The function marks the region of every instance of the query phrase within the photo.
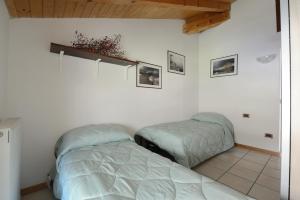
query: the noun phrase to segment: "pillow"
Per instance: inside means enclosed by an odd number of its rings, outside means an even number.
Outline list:
[[[127,129],[123,126],[115,124],[101,124],[97,125],[89,125],[73,129],[67,132],[57,141],[55,149],[55,155],[58,157],[63,155],[69,151],[73,149],[80,148],[86,146],[91,146],[108,143],[126,140],[133,140],[131,136],[129,136]]]

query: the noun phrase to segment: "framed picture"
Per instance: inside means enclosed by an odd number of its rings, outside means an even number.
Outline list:
[[[215,59],[211,60],[211,72],[210,74],[211,78],[217,77],[228,76],[237,75],[238,71],[238,56],[237,54],[235,55],[229,56]]]
[[[169,51],[167,52],[168,62],[168,72],[175,73],[183,75],[185,75],[185,56],[179,54],[171,51]]]
[[[281,8],[280,4],[280,0],[276,0],[276,20],[277,24],[276,22],[277,26],[277,32],[281,32],[281,13],[280,10],[281,10],[280,6]]]
[[[151,88],[160,89],[162,88],[162,67],[160,66],[155,65],[147,63],[140,62],[137,66],[137,83],[137,87]]]

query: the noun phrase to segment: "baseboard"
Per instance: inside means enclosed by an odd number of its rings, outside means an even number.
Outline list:
[[[244,148],[250,150],[256,151],[269,154],[275,156],[279,157],[281,156],[280,152],[277,152],[264,149],[259,148],[246,145],[235,143],[235,146],[238,147]]]
[[[42,183],[32,186],[22,189],[21,190],[21,195],[23,196],[29,194],[34,193],[36,192],[44,189],[47,188],[47,183],[45,182],[46,183]]]

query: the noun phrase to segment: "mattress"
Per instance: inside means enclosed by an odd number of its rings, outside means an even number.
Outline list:
[[[57,162],[57,175],[54,182],[54,191],[56,198],[64,200],[131,200],[135,199],[140,200],[221,200],[249,200],[252,199],[223,185],[169,160],[151,152],[129,140],[118,141],[97,145],[75,148],[59,155]]]
[[[138,131],[136,134],[158,146],[161,149],[166,151],[180,164],[189,168],[191,168],[208,159],[233,147],[234,143],[233,127],[230,121],[221,115],[213,113],[202,113],[198,115],[190,120],[160,124],[146,127]],[[143,145],[147,148],[147,146]]]

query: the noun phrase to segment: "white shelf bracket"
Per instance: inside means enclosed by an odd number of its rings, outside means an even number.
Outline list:
[[[62,72],[63,66],[63,61],[64,51],[60,51],[60,58],[59,62],[60,72]]]
[[[101,77],[100,76],[100,67],[101,59],[97,59],[96,61],[97,65],[97,78]]]
[[[129,70],[131,68],[137,66],[135,65],[128,65],[126,68],[126,70],[124,75],[124,79],[127,81],[128,80]]]

